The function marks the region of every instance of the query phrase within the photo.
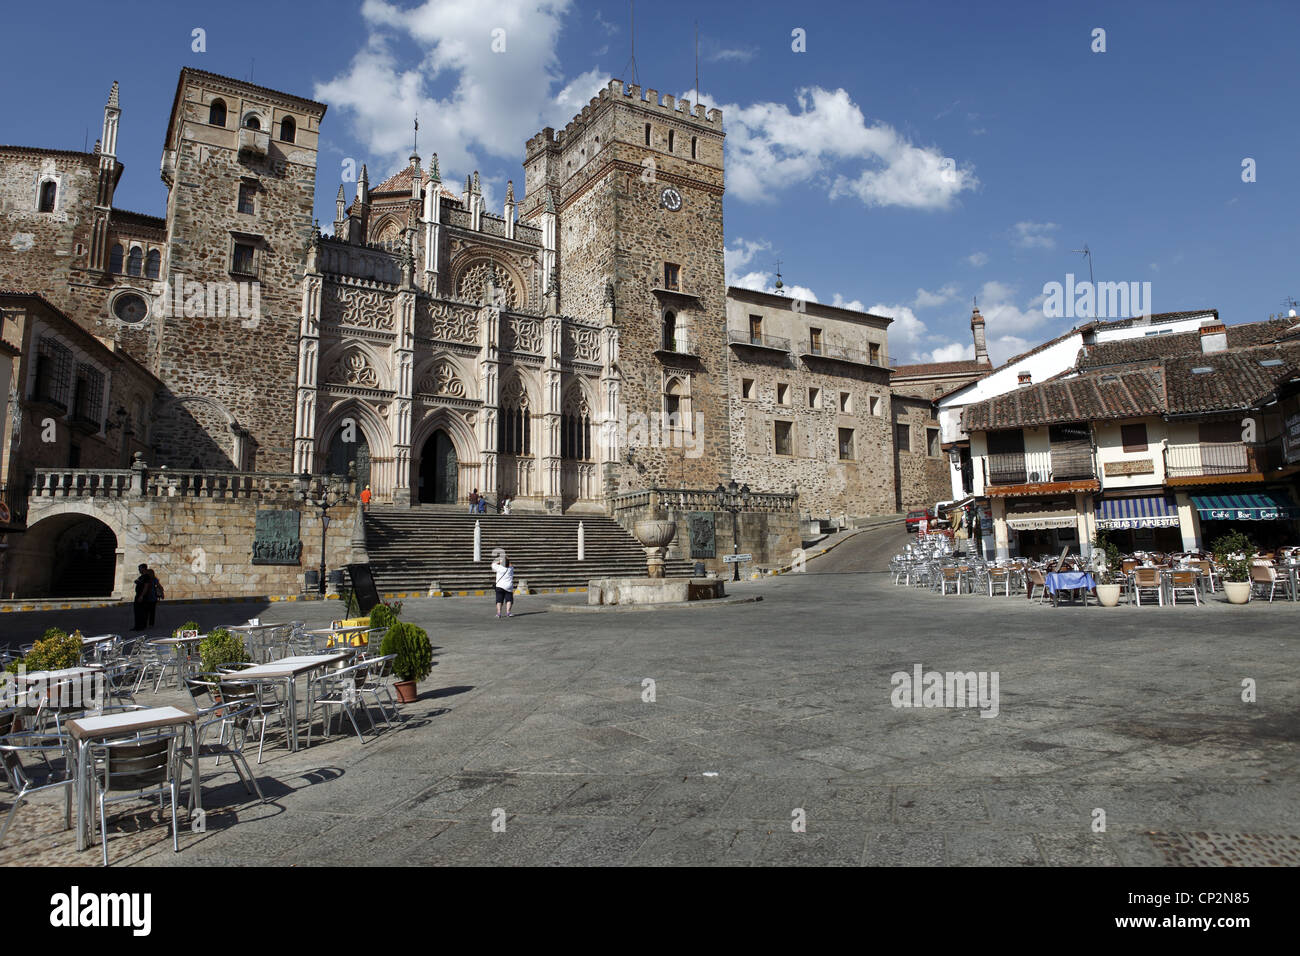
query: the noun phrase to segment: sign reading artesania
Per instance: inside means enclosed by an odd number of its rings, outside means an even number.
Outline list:
[[[737,563],[750,562],[754,559],[752,554],[736,554],[732,555],[726,555],[723,559],[724,563]]]
[[[148,936],[151,931],[152,894],[148,893],[82,893],[75,884],[68,893],[56,893],[51,898],[50,926],[58,928],[101,927],[129,927],[136,937]]]

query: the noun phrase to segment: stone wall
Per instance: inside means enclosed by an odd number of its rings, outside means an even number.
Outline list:
[[[893,398],[893,423],[907,426],[909,450],[904,450],[894,441],[896,479],[898,483],[898,507],[903,511],[933,506],[938,501],[951,499],[952,491],[947,457],[939,447],[938,435],[939,426],[932,414],[932,405],[928,400],[895,394]],[[935,455],[930,455],[929,432],[935,433],[933,443]]]
[[[54,540],[75,522],[91,518],[107,525],[117,538],[117,569],[113,596],[130,600],[138,564],[146,563],[156,571],[170,599],[300,594],[306,569],[319,568],[321,553],[321,526],[318,509],[303,509],[290,498],[210,498],[190,496],[126,496],[32,497],[26,533],[9,535],[3,582],[3,595],[42,597],[49,589]],[[299,510],[302,550],[298,565],[252,564],[252,549],[258,509]],[[331,509],[326,542],[327,568],[332,570],[365,557],[352,551],[357,506],[351,504]]]
[[[98,156],[84,153],[0,147],[0,289],[38,292],[58,306],[66,308],[72,304],[70,289],[74,272],[84,266],[85,251],[89,246],[98,179]],[[57,183],[55,210],[50,213],[38,212],[38,199],[41,182],[48,179]],[[79,244],[84,254],[76,255]]]

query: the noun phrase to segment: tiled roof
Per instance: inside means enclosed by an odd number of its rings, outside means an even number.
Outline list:
[[[963,360],[959,361],[900,365],[894,367],[893,372],[896,377],[900,375],[938,375],[962,373],[983,373],[991,370],[991,365],[973,360]]]
[[[1199,329],[1185,332],[1150,336],[1098,343],[1081,349],[1075,365],[1080,369],[1091,369],[1135,363],[1144,363],[1174,356],[1200,354],[1201,349]],[[1295,320],[1285,318],[1226,326],[1228,348],[1246,347],[1271,342],[1280,337]]]
[[[1172,415],[1251,408],[1271,394],[1281,382],[1300,374],[1300,342],[1277,346],[1266,346],[1179,357],[1165,362],[1168,391],[1167,412]],[[1260,361],[1280,358],[1282,365],[1262,367]],[[1206,372],[1194,372],[1198,368],[1211,370]]]
[[[963,412],[963,427],[967,432],[1068,422],[1145,417],[1149,415],[1183,415],[1254,408],[1265,402],[1281,383],[1300,375],[1300,342],[1227,349],[1206,355],[1200,352],[1166,357],[1154,364],[1090,371],[1071,378],[1057,378],[967,406]],[[1279,358],[1282,364],[1266,366],[1260,362]]]
[[[1057,423],[1087,421],[1096,419],[1138,417],[1162,413],[1164,393],[1162,370],[1158,367],[1146,367],[1109,375],[1091,374],[1069,379],[1056,379],[1036,385],[1020,387],[1008,393],[966,407],[963,412],[963,427],[967,432]]]
[[[412,187],[413,167],[408,165],[385,181],[369,191],[372,197],[377,194],[397,192],[409,195]],[[444,185],[440,189],[441,195],[451,199],[460,199],[459,195],[452,192]]]

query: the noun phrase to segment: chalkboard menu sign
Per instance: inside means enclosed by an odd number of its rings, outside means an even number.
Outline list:
[[[368,564],[351,564],[346,566],[350,576],[353,592],[357,599],[360,616],[367,616],[373,608],[381,602],[380,598]]]

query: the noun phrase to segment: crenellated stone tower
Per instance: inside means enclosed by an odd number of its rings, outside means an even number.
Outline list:
[[[614,80],[560,133],[548,127],[527,142],[522,219],[541,229],[543,240],[542,272],[558,300],[550,308],[594,322],[609,322],[618,332],[602,388],[603,415],[620,421],[609,441],[616,451],[605,464],[605,494],[650,485],[712,487],[730,474],[723,220],[723,134],[721,112]]]

